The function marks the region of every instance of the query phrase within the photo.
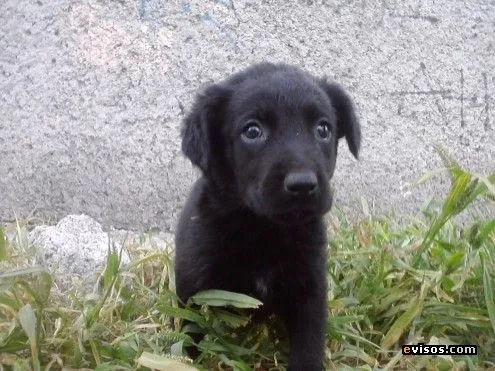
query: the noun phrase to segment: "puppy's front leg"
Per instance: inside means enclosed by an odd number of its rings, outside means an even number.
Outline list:
[[[326,310],[326,292],[322,287],[318,287],[317,290],[311,290],[310,294],[301,291],[299,295],[291,295],[291,302],[288,306],[285,319],[290,338],[289,371],[321,371],[323,368],[324,350],[325,346]],[[320,282],[318,286],[324,286]]]

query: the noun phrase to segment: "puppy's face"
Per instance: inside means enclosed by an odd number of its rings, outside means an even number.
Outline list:
[[[239,205],[249,208],[256,214],[284,223],[297,223],[324,214],[331,207],[331,196],[328,183],[334,171],[339,137],[345,136],[354,155],[357,156],[360,138],[359,127],[349,98],[339,87],[316,79],[296,68],[284,65],[261,64],[235,75],[223,83],[209,88],[198,98],[191,114],[186,118],[183,134],[183,150],[193,163],[200,167],[216,192],[225,193]]]

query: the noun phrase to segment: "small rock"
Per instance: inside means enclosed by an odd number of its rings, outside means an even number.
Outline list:
[[[33,229],[29,234],[29,240],[38,250],[38,263],[56,272],[56,280],[58,284],[64,287],[74,278],[83,278],[94,276],[104,268],[108,251],[111,241],[108,233],[104,232],[100,224],[87,215],[69,215],[59,221],[56,226],[40,226]],[[128,263],[129,259],[127,255],[123,250],[122,263]]]

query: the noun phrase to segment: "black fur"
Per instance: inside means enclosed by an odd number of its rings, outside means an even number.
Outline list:
[[[184,302],[198,291],[209,289],[220,289],[244,293],[260,299],[263,303],[264,312],[277,314],[287,326],[290,343],[289,370],[321,370],[324,358],[327,290],[326,273],[326,231],[322,216],[331,208],[332,199],[328,183],[333,174],[336,160],[338,139],[345,136],[351,153],[357,158],[360,145],[360,128],[350,99],[340,86],[313,77],[292,65],[263,63],[251,67],[218,84],[213,85],[197,96],[194,106],[184,122],[182,145],[183,152],[204,174],[196,183],[180,218],[176,238],[176,286],[179,297]]]

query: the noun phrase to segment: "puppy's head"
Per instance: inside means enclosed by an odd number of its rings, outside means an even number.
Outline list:
[[[182,148],[186,156],[201,169],[216,197],[233,200],[237,207],[246,207],[258,215],[282,222],[297,222],[324,214],[331,207],[331,196],[328,183],[334,172],[338,140],[345,137],[351,152],[357,158],[360,145],[360,129],[351,100],[340,86],[315,78],[295,67],[265,63],[256,65],[234,75],[225,81],[211,86],[198,95],[191,111],[184,121]]]

